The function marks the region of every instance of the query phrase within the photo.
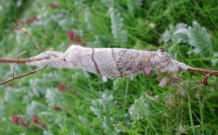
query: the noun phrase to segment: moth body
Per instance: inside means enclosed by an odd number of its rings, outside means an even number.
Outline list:
[[[64,53],[64,57],[66,58],[67,63],[70,63],[69,67],[72,68],[82,69],[91,72],[99,74],[103,76],[112,77],[120,77],[133,75],[139,73],[143,72],[143,67],[147,64],[151,56],[151,53],[145,53],[142,51],[132,49],[110,48],[88,48],[77,46],[72,46]]]
[[[146,51],[133,49],[117,48],[91,48],[83,47],[75,45],[71,45],[64,53],[55,51],[50,51],[44,52],[30,59],[33,61],[26,63],[30,65],[43,66],[47,65],[54,68],[65,68],[82,69],[86,71],[102,75],[108,77],[118,77],[131,76],[140,73],[150,74],[153,70],[157,73],[163,72],[167,73],[176,72],[181,68],[186,70],[188,68],[185,64],[177,62],[176,60],[173,60],[169,54],[162,51]]]

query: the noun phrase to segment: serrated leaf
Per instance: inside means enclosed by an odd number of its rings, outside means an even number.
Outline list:
[[[215,66],[218,64],[218,52],[216,52],[216,54],[215,52],[211,61],[212,65]]]
[[[207,33],[205,28],[200,26],[195,20],[192,24],[193,26],[188,28],[189,32],[188,37],[189,35],[189,44],[194,47],[197,48],[199,48],[197,49],[201,51],[199,53],[204,55],[208,55],[210,53],[211,47],[211,43],[209,34]]]
[[[178,29],[174,32],[172,36],[172,40],[174,44],[185,43],[187,43],[189,41],[188,32],[187,28],[180,28]]]
[[[125,44],[127,41],[127,31],[123,29],[123,24],[124,18],[122,18],[120,13],[114,8],[110,8],[109,11],[109,13],[111,21],[111,26],[112,34],[116,42],[121,44]]]
[[[42,108],[46,107],[41,103],[37,101],[32,101],[28,106],[27,104],[26,110],[26,114],[30,117],[34,115],[42,110],[44,109]]]
[[[131,118],[131,119],[136,120],[141,120],[146,118],[147,117],[152,117],[155,113],[157,110],[158,109],[154,107],[154,104],[158,104],[157,99],[157,98],[150,96],[146,94],[144,96],[143,94],[140,98],[136,99],[135,98],[134,104],[132,104],[128,111]]]

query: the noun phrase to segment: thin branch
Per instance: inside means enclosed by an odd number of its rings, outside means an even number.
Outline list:
[[[187,70],[187,71],[199,73],[210,74],[218,75],[218,70],[214,70],[199,68],[189,67]],[[0,63],[12,63],[25,64],[25,63],[33,61],[33,59],[14,59],[4,58],[0,58]],[[41,59],[36,59],[39,60]]]
[[[211,74],[218,75],[218,70],[213,70],[207,69],[197,68],[189,67],[187,71],[195,72],[200,73]]]
[[[0,58],[0,63],[12,63],[23,64],[27,64],[25,63],[30,62],[38,60],[43,60],[41,59],[16,59],[4,58]]]
[[[17,29],[22,31],[28,38],[32,40],[32,41],[36,46],[42,50],[43,53],[44,50],[40,45],[36,39],[30,34],[25,30],[27,29],[21,28],[14,23],[12,22],[11,24]]]
[[[39,68],[38,68],[32,71],[18,76],[11,78],[8,79],[8,80],[1,82],[0,81],[0,85],[5,84],[19,78],[23,78],[22,77],[30,75],[39,71],[42,70],[48,66],[44,66]]]
[[[17,61],[14,65],[12,75],[13,79],[14,78],[14,74],[17,63]],[[27,53],[25,51],[23,52],[19,54],[18,53],[17,60],[18,60],[20,56],[24,54],[25,53]]]
[[[32,59],[19,59],[19,55],[20,56],[25,52],[23,52],[21,53],[17,56],[17,59],[16,59],[0,58],[0,63],[15,63],[14,68],[13,66],[12,78],[11,76],[8,80],[1,82],[0,81],[0,85],[5,84],[19,78],[33,74],[41,70],[42,70],[47,67],[47,65],[36,69],[30,72],[20,75],[15,77],[14,74],[15,68],[17,64],[27,64],[25,63],[30,62],[34,60]],[[12,21],[12,25],[17,29],[22,31],[26,36],[30,38],[35,45],[43,51],[44,51],[44,50],[33,36],[27,32],[25,28],[21,28],[14,23]],[[40,59],[33,59],[35,60],[42,60]]]
[[[24,63],[31,61],[28,59],[14,59],[4,58],[0,58],[0,63],[13,63],[26,64]]]

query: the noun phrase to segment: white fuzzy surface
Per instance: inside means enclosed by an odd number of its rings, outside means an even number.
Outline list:
[[[61,68],[59,69],[65,68],[82,69],[91,72],[99,74],[103,76],[112,77],[116,77],[131,76],[146,71],[146,74],[149,74],[150,70],[146,70],[151,68],[151,72],[153,71],[158,74],[161,73],[176,73],[181,69],[186,70],[190,67],[182,63],[177,61],[173,59],[168,53],[160,51],[145,51],[132,49],[116,48],[91,48],[83,47],[75,45],[71,45],[64,53],[56,51],[47,51],[40,54],[36,56],[31,58],[32,61],[27,63],[29,65],[41,67],[46,65],[50,67],[57,68]],[[160,83],[161,87],[168,83],[167,80],[171,80],[165,77]]]

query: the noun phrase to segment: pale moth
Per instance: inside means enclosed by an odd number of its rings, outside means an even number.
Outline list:
[[[37,67],[47,66],[60,69],[65,68],[82,69],[86,71],[102,75],[108,77],[119,77],[132,76],[139,73],[145,73],[143,74],[148,75],[153,71],[158,74],[163,73],[175,73],[179,71],[179,69],[188,70],[189,66],[172,59],[171,55],[161,50],[157,51],[151,51],[130,49],[118,48],[92,48],[84,47],[77,45],[71,45],[65,52],[53,51],[46,51],[34,57],[30,58],[30,61],[26,63],[29,65],[39,66]],[[171,78],[165,77],[160,81],[159,86],[162,87],[166,85]]]

